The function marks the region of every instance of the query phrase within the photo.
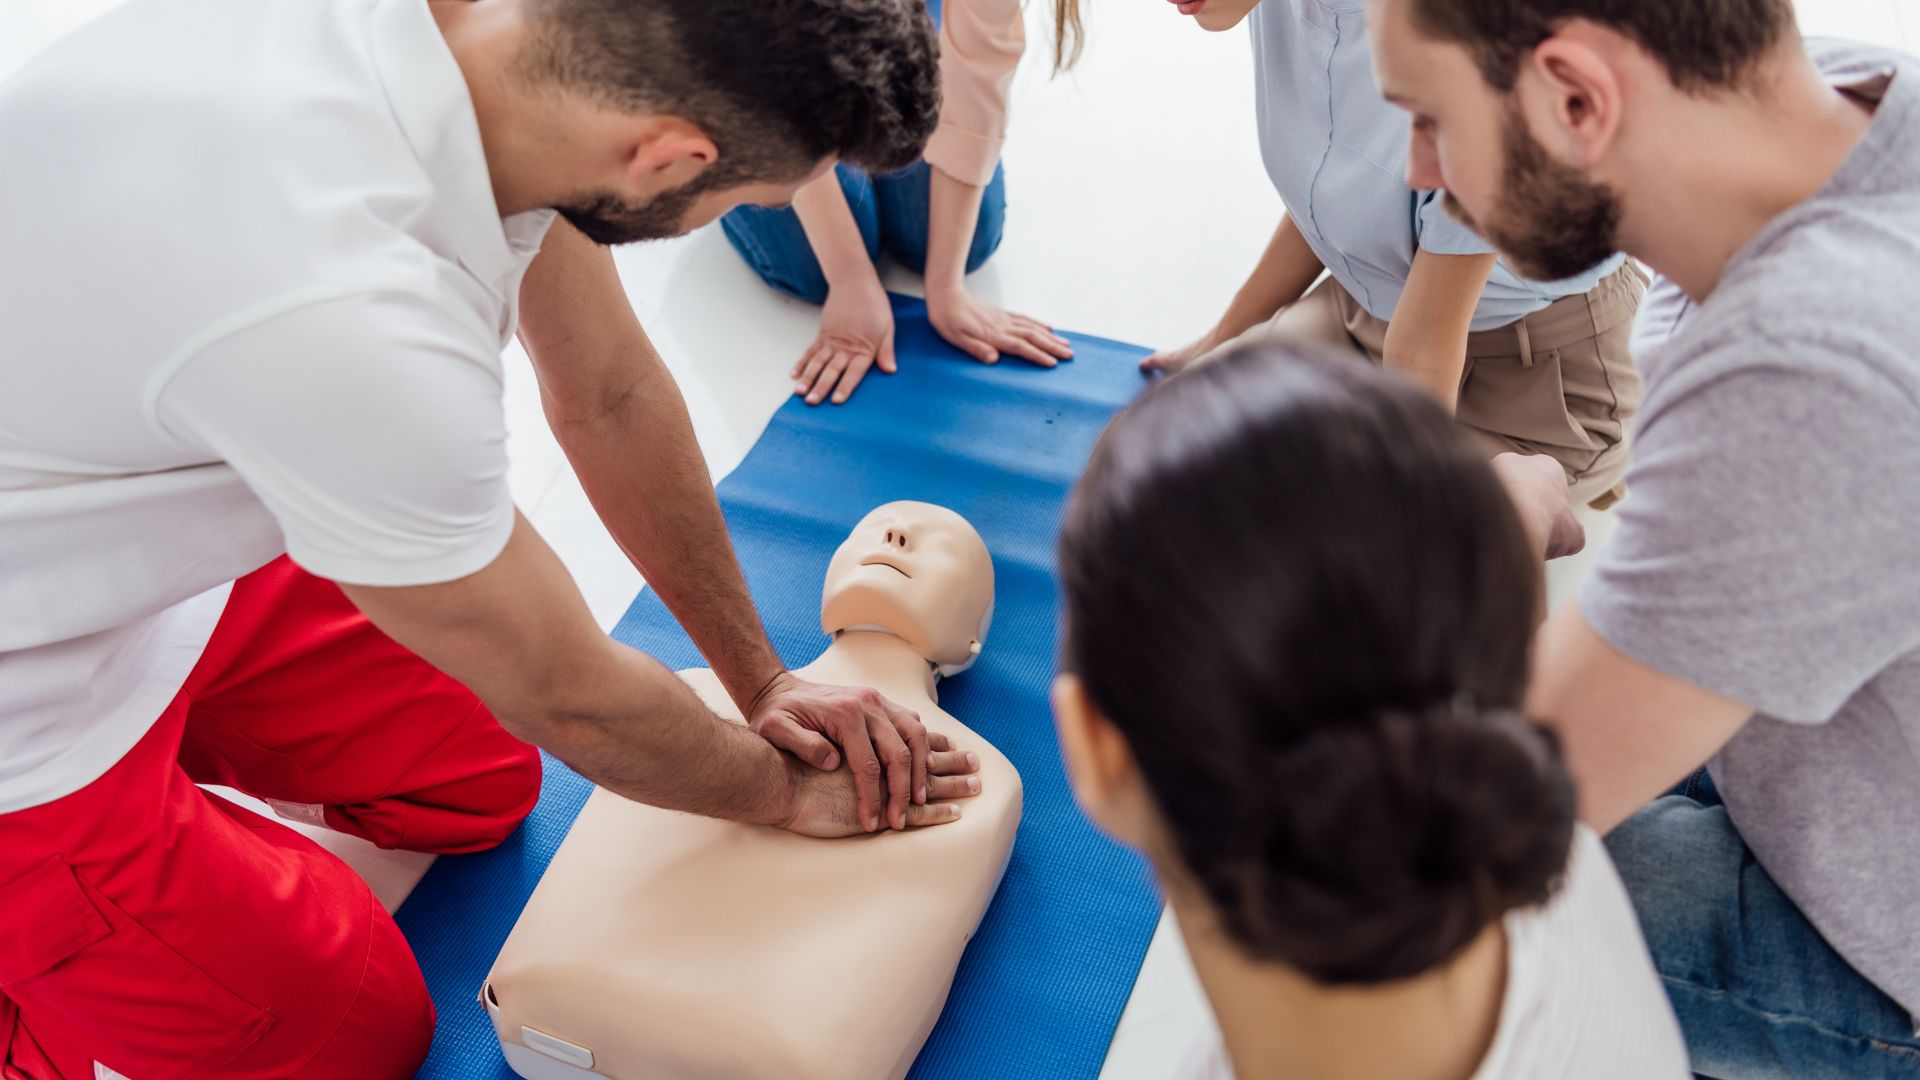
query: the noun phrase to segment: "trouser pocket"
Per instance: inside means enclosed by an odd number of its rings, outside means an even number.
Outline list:
[[[134,1080],[183,1080],[207,1076],[260,1039],[274,1022],[269,1014],[227,989],[78,876],[66,861],[55,856],[0,888],[7,914],[0,922],[0,991],[18,1010],[15,1030],[29,1031],[33,1043],[65,1071],[97,1064]]]

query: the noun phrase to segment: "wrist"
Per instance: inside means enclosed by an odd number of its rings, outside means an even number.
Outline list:
[[[924,290],[929,303],[949,301],[965,295],[964,273],[934,273],[930,272],[924,280]]]
[[[767,744],[774,757],[773,776],[764,787],[765,796],[749,818],[745,819],[746,823],[784,828],[791,824],[798,814],[799,796],[799,777],[795,762],[787,755]]]
[[[856,253],[842,257],[821,259],[820,264],[830,292],[843,289],[877,289],[881,286],[878,271],[862,247]]]
[[[798,679],[782,666],[770,676],[759,682],[758,686],[745,701],[736,698],[736,703],[741,707],[743,717],[751,728],[754,724],[760,711],[769,700],[797,683]]]

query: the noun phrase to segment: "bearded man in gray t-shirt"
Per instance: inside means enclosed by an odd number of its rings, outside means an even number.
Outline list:
[[[1920,65],[1901,54],[1799,39],[1790,0],[1623,4],[1601,0],[1372,0],[1368,16],[1381,89],[1414,115],[1410,183],[1448,189],[1450,203],[1531,277],[1566,277],[1622,249],[1660,272],[1673,291],[1646,307],[1640,340],[1666,340],[1639,358],[1647,389],[1615,539],[1576,599],[1553,614],[1538,637],[1532,710],[1560,730],[1581,785],[1583,817],[1609,836],[1700,1073],[1720,1077],[1913,1075],[1920,1070],[1920,906],[1920,539]],[[1543,553],[1562,553],[1580,542],[1557,471],[1509,456],[1496,462]]]

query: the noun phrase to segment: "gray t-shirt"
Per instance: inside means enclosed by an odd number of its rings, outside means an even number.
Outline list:
[[[1844,958],[1912,1013],[1920,1014],[1920,585],[1920,149],[1920,63],[1899,53],[1823,42],[1808,49],[1832,82],[1877,105],[1869,130],[1836,175],[1815,195],[1771,222],[1730,260],[1716,290],[1665,345],[1640,358],[1646,390],[1616,536],[1579,595],[1585,619],[1613,646],[1642,663],[1754,708],[1757,714],[1709,765],[1733,820],[1760,863]]]

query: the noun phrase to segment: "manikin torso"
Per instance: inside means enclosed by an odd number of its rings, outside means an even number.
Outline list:
[[[879,1080],[905,1075],[944,1005],[957,964],[1005,869],[1021,812],[1020,778],[1006,758],[938,705],[926,634],[895,634],[877,629],[840,631],[824,654],[796,673],[814,682],[873,687],[980,760],[981,794],[961,801],[961,820],[929,829],[840,840],[822,840],[663,810],[594,791],[495,962],[482,998],[515,1070],[538,1079],[592,1075],[639,1080],[769,1077]],[[719,715],[738,721],[738,713],[711,671],[695,670],[681,675]],[[905,570],[848,560],[851,576],[908,574]],[[880,589],[932,587],[936,572],[919,581],[883,581]],[[836,579],[829,575],[827,610],[833,613]],[[863,537],[858,528],[834,565]],[[880,617],[857,604],[860,623]]]

